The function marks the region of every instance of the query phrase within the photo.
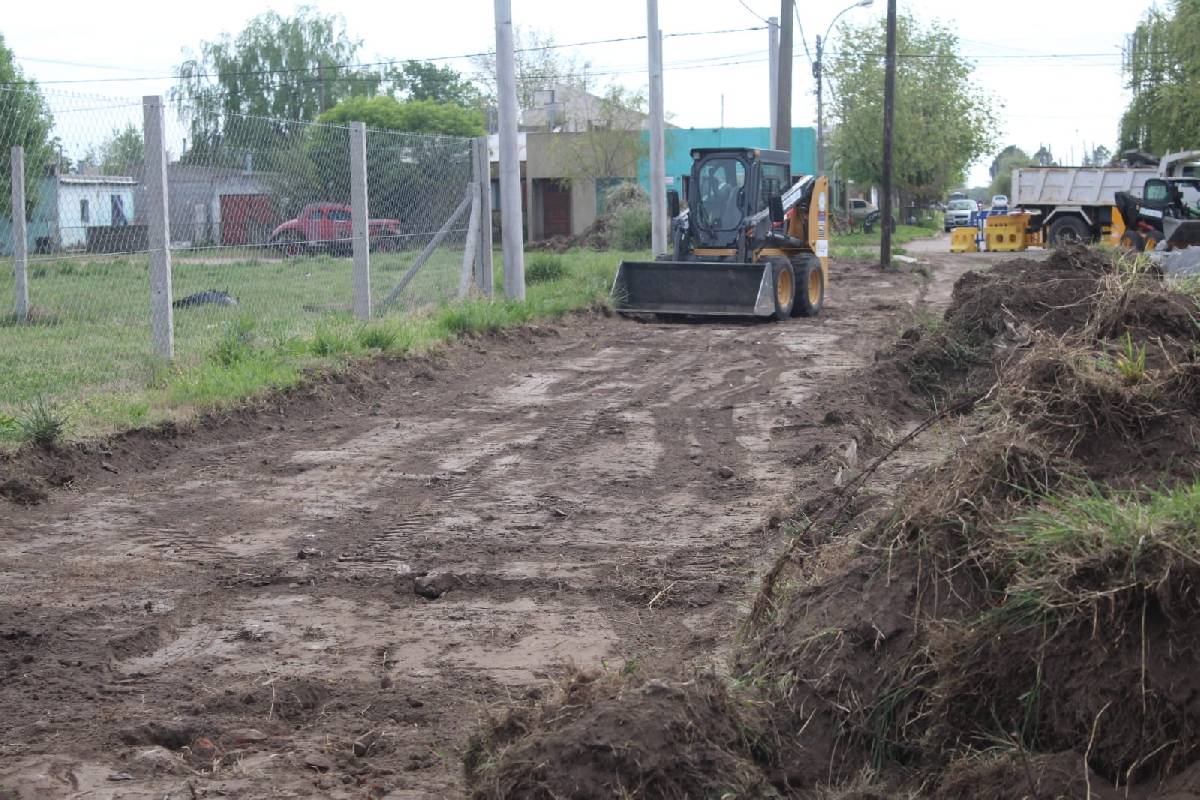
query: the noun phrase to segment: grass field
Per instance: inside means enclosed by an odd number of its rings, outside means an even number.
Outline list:
[[[29,420],[47,412],[67,418],[67,436],[79,438],[191,415],[198,411],[230,405],[264,389],[294,384],[309,369],[338,366],[360,355],[422,351],[463,333],[496,329],[606,301],[616,263],[622,258],[645,258],[647,254],[579,251],[562,255],[560,268],[544,270],[548,280],[529,284],[526,303],[471,301],[450,305],[458,283],[462,252],[443,248],[419,272],[398,304],[368,325],[351,317],[352,260],[321,255],[287,260],[240,251],[180,254],[174,257],[173,288],[176,300],[204,290],[226,291],[239,301],[234,307],[209,304],[174,310],[176,360],[169,364],[151,356],[147,256],[75,257],[36,261],[30,265],[30,297],[35,324],[14,324],[11,314],[0,318],[0,446],[10,447],[30,437]],[[372,256],[372,295],[379,304],[411,264],[416,253],[379,253]],[[14,292],[11,264],[0,262],[0,296],[8,307]],[[498,284],[501,258],[495,257]],[[527,264],[545,257],[530,254]]]
[[[880,231],[876,230],[869,234],[859,232],[834,235],[831,240],[831,256],[838,259],[858,261],[878,261],[880,251],[881,237]],[[937,234],[937,230],[932,228],[904,225],[899,225],[892,236],[892,254],[904,254],[903,245],[919,239],[929,238]]]

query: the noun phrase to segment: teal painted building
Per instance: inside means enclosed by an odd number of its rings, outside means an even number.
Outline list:
[[[693,148],[739,147],[770,148],[770,132],[768,127],[748,128],[727,128],[667,128],[665,139],[666,175],[674,178],[674,183],[668,182],[668,188],[681,188],[680,176],[690,174],[692,161],[690,153]],[[792,128],[791,147],[793,174],[814,174],[816,167],[816,132],[813,127]],[[638,166],[638,180],[643,189],[649,192],[649,158],[642,158]],[[644,139],[648,140],[648,133],[643,133]]]

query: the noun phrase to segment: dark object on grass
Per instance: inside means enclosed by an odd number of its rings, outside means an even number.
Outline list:
[[[207,290],[189,295],[173,302],[173,308],[189,308],[209,304],[223,306],[238,306],[238,300],[226,291]]]

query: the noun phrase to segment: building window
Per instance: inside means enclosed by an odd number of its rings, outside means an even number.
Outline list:
[[[124,209],[123,196],[118,194],[110,195],[111,211],[111,225],[116,226],[123,226],[128,224],[127,216]]]
[[[80,217],[81,223],[86,225],[90,223],[90,216],[89,201],[86,199],[80,199]]]

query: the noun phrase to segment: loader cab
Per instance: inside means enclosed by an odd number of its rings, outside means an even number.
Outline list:
[[[766,208],[770,197],[782,194],[791,184],[788,153],[747,148],[705,148],[692,150],[693,168],[687,187],[691,235],[697,248],[727,248],[736,246],[745,226],[747,218]]]

